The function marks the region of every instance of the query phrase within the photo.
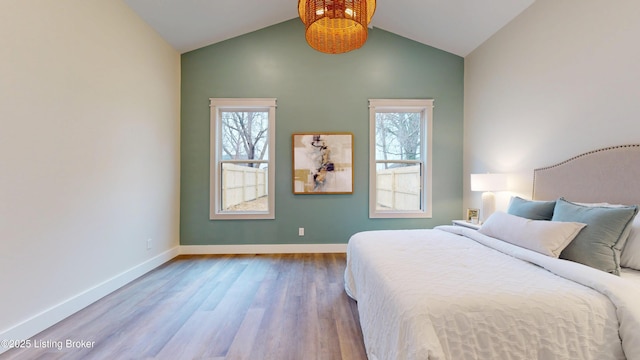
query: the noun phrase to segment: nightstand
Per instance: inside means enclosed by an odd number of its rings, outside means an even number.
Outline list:
[[[455,226],[459,226],[468,228],[472,229],[477,230],[482,226],[479,224],[474,224],[465,220],[453,220],[452,223]]]

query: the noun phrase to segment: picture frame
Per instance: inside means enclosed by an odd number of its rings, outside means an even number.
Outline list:
[[[294,194],[353,194],[353,134],[346,132],[310,132],[308,133],[292,133],[292,186]]]
[[[478,224],[479,222],[479,212],[480,210],[476,208],[468,208],[467,211],[466,221],[471,223],[474,224]]]

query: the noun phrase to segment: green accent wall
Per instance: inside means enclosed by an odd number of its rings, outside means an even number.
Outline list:
[[[464,58],[413,41],[376,28],[370,29],[368,41],[361,49],[344,54],[330,55],[317,52],[305,44],[303,23],[297,18],[261,30],[182,54],[181,117],[181,245],[261,244],[319,244],[346,243],[351,235],[359,231],[379,229],[431,228],[460,217],[462,207],[463,95]],[[276,220],[209,220],[209,101],[211,97],[277,98],[276,123]],[[374,98],[434,98],[433,145],[433,219],[368,219],[368,169],[369,125],[368,99]],[[292,195],[291,134],[298,132],[316,132],[350,132],[354,134],[354,193],[347,195]],[[305,237],[298,237],[298,227],[305,227]]]

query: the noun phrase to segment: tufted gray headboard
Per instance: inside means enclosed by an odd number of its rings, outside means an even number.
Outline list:
[[[622,204],[640,204],[640,144],[633,144],[610,147],[592,151],[551,166],[534,170],[533,200],[551,200],[563,197],[570,201],[579,202],[604,202]]]

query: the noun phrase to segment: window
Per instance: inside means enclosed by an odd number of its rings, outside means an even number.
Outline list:
[[[433,107],[433,100],[390,100],[370,99],[369,103],[370,111],[370,164],[369,169],[370,177],[369,218],[431,218],[431,134]]]
[[[210,148],[211,154],[210,175],[210,219],[274,219],[275,177],[275,115],[276,99],[234,99],[212,98],[210,102]]]

